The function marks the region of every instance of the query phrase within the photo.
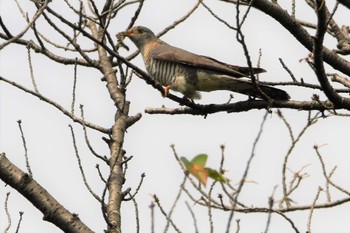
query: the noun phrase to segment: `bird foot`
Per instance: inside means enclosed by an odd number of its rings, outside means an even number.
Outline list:
[[[170,87],[171,86],[165,86],[164,88],[164,92],[163,97],[165,97],[169,96],[170,91],[169,93]]]

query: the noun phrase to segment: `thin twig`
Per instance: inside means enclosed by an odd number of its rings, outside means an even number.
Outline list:
[[[103,176],[101,172],[99,164],[96,164],[95,166],[97,170],[99,176],[102,181],[106,184],[107,182],[105,178]]]
[[[210,14],[220,22],[227,26],[229,28],[233,30],[237,30],[237,28],[236,28],[233,26],[232,26],[226,21],[221,18],[216,14],[214,13],[212,9],[207,6],[202,0],[201,3],[207,10]]]
[[[77,52],[91,65],[95,64],[94,63],[94,62],[81,48],[79,44],[76,43],[78,42],[73,39],[75,38],[70,37],[67,33],[54,23],[49,16],[44,13],[43,15],[49,25],[56,31],[60,34],[71,44],[72,44],[76,51]],[[56,17],[60,18],[61,16],[57,13],[54,11],[49,8],[51,7],[47,7],[48,12]],[[77,28],[76,24],[75,27],[71,28],[73,29]],[[80,27],[79,29],[81,30]]]
[[[236,35],[236,39],[241,45],[243,49],[246,60],[249,70],[249,76],[253,84],[255,89],[266,99],[267,99],[269,103],[271,102],[271,98],[263,92],[257,83],[257,81],[256,77],[254,73],[251,59],[246,42],[245,41],[245,36],[242,30],[242,27],[250,11],[252,2],[254,1],[250,1],[247,9],[241,20],[240,19],[240,1],[238,1],[236,5],[236,28],[237,26]],[[269,108],[270,107],[266,108],[269,109]]]
[[[195,215],[192,209],[187,201],[185,201],[185,203],[187,207],[190,212],[191,216],[192,217],[195,230],[195,233],[199,233],[197,222],[196,216]]]
[[[7,194],[6,192],[6,197],[4,205],[5,213],[6,214],[8,223],[4,231],[4,233],[7,233],[9,230],[11,226],[12,221],[11,220],[11,216],[8,209],[8,202],[10,194],[10,192],[8,192]]]
[[[224,168],[225,153],[225,146],[223,143],[220,147],[221,151],[221,157],[219,170],[221,174],[224,174],[225,172],[223,166]]]
[[[288,161],[291,154],[294,149],[301,138],[309,127],[316,123],[319,115],[319,113],[317,113],[311,118],[310,112],[309,114],[310,118],[308,118],[308,119],[305,126],[304,127],[299,133],[298,135],[291,144],[291,145],[288,150],[286,155],[285,156],[282,168],[282,180],[283,194],[284,196],[280,204],[280,208],[284,202],[286,202],[287,208],[291,206],[289,199],[288,200],[289,191],[287,190],[286,177],[286,173]]]
[[[134,196],[129,193],[130,198],[132,201],[134,205],[135,211],[136,228],[136,232],[139,233],[140,231],[140,221],[139,216],[138,205],[136,201]]]
[[[182,187],[184,187],[187,180],[187,176],[184,176],[183,182],[181,183],[180,188],[176,197],[170,210],[168,214],[169,219],[171,218],[176,206],[177,206],[177,204],[181,196],[183,190]],[[164,232],[165,233],[166,233],[169,227],[169,222],[168,219],[165,227]]]
[[[291,127],[288,121],[287,120],[284,116],[281,110],[278,109],[276,113],[277,113],[277,114],[282,120],[286,126],[289,132],[289,133],[292,143],[296,142],[295,141],[294,135]]]
[[[19,89],[32,95],[49,104],[53,106],[59,110],[65,115],[72,119],[75,122],[82,124],[84,123],[87,127],[94,129],[103,133],[107,133],[108,134],[110,133],[110,129],[107,129],[97,125],[95,125],[89,122],[83,121],[83,120],[78,118],[73,115],[59,104],[44,96],[21,85],[17,83],[4,78],[5,77],[0,76],[0,81],[3,81]]]
[[[237,226],[236,233],[239,233],[240,231],[240,219],[236,219],[236,224]]]
[[[28,153],[28,149],[26,143],[26,141],[22,127],[22,121],[20,120],[17,121],[20,131],[22,140],[24,149],[24,154],[25,158],[26,166],[29,176],[33,178],[33,176],[29,161]]]
[[[95,156],[108,164],[108,159],[104,156],[99,155],[93,148],[91,144],[88,136],[87,133],[86,123],[84,113],[84,106],[82,105],[80,105],[81,116],[83,129],[84,133],[85,141],[91,153]]]
[[[149,207],[151,211],[150,217],[151,225],[151,233],[155,233],[155,220],[154,209],[155,205],[153,201],[152,201],[150,205],[149,206]]]
[[[282,59],[283,58],[279,58],[279,60],[282,66],[287,72],[290,76],[292,78],[293,82],[297,82],[297,81],[293,73],[292,72],[287,66]]]
[[[130,29],[135,23],[135,22],[139,16],[140,13],[143,6],[144,0],[139,0],[139,4],[138,7],[134,13],[134,16],[132,17],[130,22],[127,28],[128,29]]]
[[[74,65],[74,69],[73,82],[72,97],[71,110],[71,114],[74,115],[75,104],[76,100],[76,92],[77,76],[77,62]],[[77,57],[76,60],[77,61]]]
[[[30,46],[27,46],[27,48],[28,62],[29,66],[31,79],[35,92],[39,93],[39,92],[35,79],[33,66],[32,63],[31,54],[30,50],[31,52]]]
[[[298,229],[296,227],[293,221],[283,213],[278,211],[274,211],[274,213],[276,213],[281,216],[287,221],[288,221],[293,229],[296,233],[300,233]]]
[[[268,200],[269,211],[266,225],[264,233],[268,233],[268,230],[270,226],[271,222],[272,212],[274,201],[274,194],[276,190],[277,186],[275,186],[271,195]]]
[[[87,181],[83,167],[81,161],[78,150],[76,142],[75,135],[73,129],[74,128],[70,125],[69,125],[71,132],[71,134],[73,142],[73,146],[75,151],[75,155],[76,155],[79,167],[80,172],[82,176],[84,184],[90,193],[98,202],[102,203],[102,201],[100,197],[96,194],[93,191]]]
[[[309,233],[311,233],[311,227],[312,217],[314,210],[314,208],[319,197],[320,193],[322,190],[321,186],[320,188],[319,186],[317,193],[315,197],[312,205],[311,205],[309,217],[308,216],[307,231]]]
[[[163,215],[166,218],[167,222],[168,220],[176,232],[181,233],[180,229],[176,226],[172,219],[170,218],[169,217],[166,213],[162,206],[161,205],[159,199],[156,195],[153,195],[154,202],[155,202]]]
[[[234,216],[234,212],[236,207],[239,195],[242,190],[243,186],[248,175],[248,172],[250,168],[251,163],[255,155],[255,152],[257,144],[259,141],[263,131],[263,128],[265,124],[268,114],[269,114],[267,110],[266,112],[261,123],[260,128],[257,135],[256,139],[255,139],[252,147],[252,151],[249,159],[246,165],[244,173],[237,189],[237,193],[235,197],[232,209],[230,213],[229,218],[227,224],[226,232],[229,233],[230,231],[231,223]]]
[[[319,151],[319,146],[315,145],[314,147],[316,154],[318,157],[320,161],[323,173],[324,176],[327,182],[328,183],[332,185],[335,188],[347,195],[350,196],[350,191],[347,190],[334,183],[330,178],[330,177],[334,172],[336,168],[336,167],[332,170],[329,176],[327,176],[327,173],[325,164],[321,155]]]
[[[20,211],[19,214],[19,218],[15,233],[18,233],[20,229],[21,224],[23,217],[24,212]]]
[[[176,20],[171,24],[162,30],[162,31],[157,34],[158,39],[159,38],[165,34],[169,31],[173,29],[177,26],[183,22],[194,13],[194,12],[198,7],[203,0],[198,0],[198,2],[182,17],[177,20]],[[137,56],[138,55],[140,51],[138,50],[128,56],[126,59],[127,60],[131,60]]]
[[[211,203],[212,197],[211,199],[212,195],[212,192],[214,187],[217,182],[218,181],[214,181],[211,186],[208,193],[209,198],[208,199],[208,208],[207,206],[208,211],[208,215],[210,228],[210,233],[213,233],[214,231],[214,225],[212,212]]]
[[[146,177],[145,173],[143,173],[142,172],[140,181],[139,183],[134,193],[135,194],[131,194],[129,193],[132,198],[136,198],[135,197],[139,191],[143,183],[145,177]],[[125,199],[124,200],[124,201],[128,201],[131,199],[129,198]]]
[[[2,44],[0,46],[0,50],[1,50],[8,45],[13,42],[17,40],[23,36],[32,26],[37,19],[42,15],[44,10],[45,10],[47,6],[50,1],[51,0],[45,0],[44,2],[32,18],[32,19],[22,31],[17,35],[11,38]]]

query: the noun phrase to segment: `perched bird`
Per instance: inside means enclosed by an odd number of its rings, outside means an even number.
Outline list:
[[[224,63],[209,57],[198,55],[176,47],[174,47],[157,38],[151,30],[142,26],[137,26],[121,33],[123,37],[129,37],[141,52],[147,71],[152,79],[165,86],[165,93],[168,94],[169,89],[180,92],[186,97],[190,99],[196,99],[200,98],[200,91],[208,92],[218,90],[227,90],[267,100],[266,96],[273,99],[280,100],[287,100],[291,97],[284,91],[267,85],[258,84],[259,89],[253,84],[249,78],[241,78],[250,76],[250,71],[248,67],[241,67]],[[252,68],[255,74],[266,71],[260,68]]]

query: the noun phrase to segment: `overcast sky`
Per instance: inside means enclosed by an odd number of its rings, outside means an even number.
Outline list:
[[[226,175],[235,186],[240,181],[261,123],[265,110],[255,110],[239,113],[217,113],[204,118],[199,116],[183,115],[176,116],[144,114],[144,109],[148,107],[179,107],[177,103],[162,97],[159,92],[135,76],[127,89],[127,97],[131,102],[131,115],[141,112],[144,117],[127,131],[124,147],[128,156],[134,156],[129,164],[124,189],[131,187],[134,191],[139,182],[141,173],[147,174],[137,198],[140,215],[141,232],[150,232],[149,205],[152,201],[151,194],[156,194],[166,210],[170,209],[183,179],[183,174],[173,155],[170,145],[175,144],[178,154],[189,159],[202,152],[209,155],[208,166],[217,170],[221,157],[220,145],[226,145],[225,167],[228,171]],[[23,148],[17,122],[20,118],[27,142],[29,158],[34,178],[71,212],[78,213],[83,222],[95,231],[100,233],[106,226],[98,204],[85,188],[79,171],[68,123],[73,125],[83,166],[89,183],[97,194],[101,195],[104,186],[97,174],[95,166],[98,162],[107,175],[107,168],[88,151],[81,126],[72,122],[58,110],[34,97],[1,82],[0,87],[0,152],[6,152],[8,158],[22,170],[26,169]],[[345,188],[350,189],[348,180],[350,168],[348,140],[350,126],[348,118],[331,117],[322,119],[308,130],[292,154],[287,168],[295,172],[306,166],[301,172],[309,174],[292,197],[296,205],[311,205],[320,186],[324,187],[325,182],[319,161],[312,146],[326,144],[320,150],[328,167],[328,172],[337,165],[333,178]],[[316,83],[316,77],[307,64],[298,61],[308,55],[308,51],[296,42],[294,38],[270,17],[253,8],[243,29],[253,64],[257,63],[262,48],[261,66],[268,71],[259,78],[265,81],[292,81],[277,59],[282,58],[298,79],[302,78],[307,82]],[[282,197],[281,174],[283,161],[291,142],[286,125],[274,114],[270,114],[267,119],[261,139],[258,144],[248,177],[249,181],[244,187],[240,196],[241,202],[258,207],[267,207],[268,198],[276,185],[275,199]],[[165,35],[162,39],[175,46],[232,64],[245,65],[246,61],[240,45],[235,39],[235,33],[213,18],[204,7],[200,7],[190,18]],[[87,120],[107,128],[113,124],[115,109],[99,72],[79,67],[78,74],[75,112],[79,115],[79,104],[83,104]],[[59,65],[31,51],[31,55],[38,89],[44,95],[70,109],[74,67]],[[148,27],[157,33],[189,11],[196,1],[181,0],[147,0],[136,24]],[[15,191],[1,183],[0,194],[0,207],[4,202],[6,193],[11,192],[8,205],[12,218],[12,224],[17,224],[19,211],[24,211],[21,232],[32,233],[61,232],[51,224],[42,221],[42,214]],[[0,75],[32,89],[26,48],[11,45],[0,51]],[[347,204],[336,208],[316,211],[312,223],[313,232],[347,232],[350,228],[350,208]],[[13,34],[22,30],[25,26],[14,1],[0,0],[1,16]],[[241,232],[264,232],[267,216],[262,214],[236,214],[234,219],[241,219]],[[174,220],[184,232],[194,232],[192,221],[184,202],[189,200],[184,193],[174,214]],[[292,110],[282,110],[296,136],[306,124],[307,112]],[[234,25],[235,21],[235,6],[215,1],[205,1],[218,15]],[[136,6],[129,6],[113,21],[110,33],[114,35],[127,27]],[[122,218],[124,232],[135,232],[135,221],[133,203],[123,203]],[[231,93],[224,91],[204,93],[199,103],[226,103]],[[89,130],[89,139],[97,152],[108,156],[108,149],[101,137],[105,135]],[[201,231],[206,233],[209,225],[207,209],[191,203],[199,222]],[[293,232],[289,224],[279,216],[273,215],[270,232]],[[309,100],[313,94],[320,92],[293,88],[285,88],[294,100]],[[288,214],[301,232],[305,232],[309,211]],[[214,212],[215,232],[223,232],[227,225],[228,213]],[[316,20],[313,11],[301,4],[297,8],[297,16],[305,20]],[[156,232],[162,232],[165,225],[164,217],[156,209]],[[335,18],[345,23],[348,12],[341,6]],[[8,221],[1,206],[0,211],[0,231],[6,227]],[[31,16],[34,9],[29,1],[20,1]],[[132,51],[120,50],[126,56],[135,50],[135,46],[127,38],[126,43]],[[143,60],[139,56],[131,62],[144,69]],[[234,94],[234,101],[245,100],[245,96]],[[334,192],[333,200],[345,197],[338,192]],[[326,202],[326,193],[321,193],[319,203]],[[331,48],[335,48],[335,40],[327,39]],[[49,32],[47,36],[56,40],[56,34]],[[56,4],[62,4],[56,1],[50,3],[57,11]],[[193,196],[200,198],[199,193],[193,190]],[[23,37],[27,39],[33,34],[28,33]],[[335,1],[327,1],[330,7]],[[213,191],[215,199],[219,191]],[[62,14],[68,11],[64,6]]]

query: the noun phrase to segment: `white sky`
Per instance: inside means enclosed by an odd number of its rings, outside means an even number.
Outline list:
[[[179,107],[176,103],[161,97],[160,93],[135,76],[127,91],[127,97],[131,102],[131,114],[142,113],[142,119],[128,130],[124,146],[128,156],[134,156],[129,165],[124,188],[130,187],[134,190],[138,184],[141,173],[146,172],[145,181],[137,197],[141,223],[141,232],[150,231],[149,205],[151,201],[151,194],[156,194],[168,211],[183,179],[183,174],[176,162],[169,146],[175,144],[179,155],[191,158],[200,153],[209,154],[208,167],[218,168],[220,160],[220,144],[226,144],[225,167],[228,171],[227,176],[236,184],[241,178],[265,110],[229,114],[219,113],[204,117],[185,115],[180,116],[148,115],[143,112],[146,107]],[[30,163],[36,180],[70,211],[76,213],[93,231],[100,232],[106,227],[100,211],[100,206],[91,196],[83,185],[73,147],[68,124],[73,124],[81,158],[89,183],[98,195],[102,193],[103,185],[96,173],[95,164],[104,165],[88,152],[80,125],[73,123],[59,111],[33,97],[6,84],[0,83],[0,152],[6,152],[8,159],[25,171],[23,148],[16,120],[21,119],[27,142]],[[295,172],[307,165],[303,171],[309,175],[292,197],[298,206],[312,203],[319,187],[325,185],[320,164],[312,146],[326,144],[320,150],[327,165],[328,172],[336,165],[337,169],[333,177],[336,182],[349,190],[350,186],[348,181],[350,166],[348,138],[350,128],[348,118],[332,118],[322,119],[306,133],[291,156],[288,167]],[[290,81],[290,78],[280,65],[278,58],[282,57],[298,79],[302,78],[307,82],[316,83],[316,77],[306,63],[300,63],[299,59],[306,57],[308,53],[293,37],[271,18],[253,9],[246,23],[244,30],[252,61],[256,64],[261,47],[263,55],[261,64],[268,72],[259,77],[265,81]],[[268,119],[247,179],[257,183],[246,183],[240,196],[242,202],[260,207],[266,205],[275,185],[277,184],[276,199],[281,197],[281,174],[283,159],[290,145],[290,138],[286,127],[274,113]],[[212,18],[205,8],[201,8],[190,18],[162,38],[170,44],[233,64],[245,65],[245,59],[234,33]],[[76,106],[75,111],[79,116],[79,104],[84,104],[86,120],[107,128],[113,123],[115,109],[98,72],[79,67],[78,72]],[[58,65],[32,51],[33,64],[37,84],[41,93],[70,109],[73,78],[73,66]],[[136,24],[149,27],[157,33],[183,15],[194,5],[195,1],[147,0]],[[42,214],[15,191],[1,183],[0,194],[0,203],[4,203],[6,193],[11,192],[9,204],[13,225],[17,224],[19,211],[24,211],[21,232],[53,232],[61,232],[51,224],[42,221]],[[11,45],[0,51],[0,75],[32,89],[26,49]],[[312,225],[313,232],[347,232],[350,228],[350,208],[347,204],[333,209],[315,211]],[[25,26],[13,1],[0,0],[1,16],[14,35]],[[234,219],[241,219],[241,232],[264,232],[267,216],[262,214],[236,214]],[[182,197],[174,214],[174,220],[184,232],[194,232],[192,221],[184,203],[185,193]],[[283,110],[296,136],[306,123],[307,112]],[[205,1],[219,15],[234,25],[235,7],[215,1]],[[135,232],[134,210],[131,202],[123,204],[123,232]],[[114,20],[112,35],[126,28],[135,6],[129,7]],[[231,93],[222,91],[213,93],[205,93],[200,103],[225,103]],[[289,224],[277,215],[273,215],[269,232],[293,232]],[[108,155],[108,149],[101,139],[102,134],[89,130],[90,140],[96,151],[103,155]],[[193,205],[202,232],[207,232],[209,224],[207,210],[199,205]],[[301,232],[305,232],[309,211],[288,214]],[[309,100],[316,91],[293,88],[285,88],[295,100]],[[214,212],[215,232],[223,232],[227,223],[228,213]],[[305,20],[314,20],[313,12],[301,5],[296,14]],[[156,209],[156,232],[163,231],[165,224],[163,216]],[[339,14],[335,15],[342,23],[346,23],[345,9],[340,5]],[[7,222],[2,206],[0,212],[0,230],[4,229]],[[144,69],[141,56],[132,61]],[[334,190],[333,200],[345,197]],[[318,202],[323,203],[327,198],[323,191]],[[247,97],[236,94],[234,101],[243,100]],[[327,39],[331,48],[335,48],[335,40]],[[124,40],[131,49],[135,48],[129,40]],[[30,1],[24,1],[23,6],[31,6]],[[56,39],[56,34],[47,34],[52,39]],[[51,2],[53,9],[60,2]],[[334,1],[327,1],[328,6],[332,5]],[[27,33],[24,38],[28,39],[31,33]],[[195,198],[201,196],[193,191]],[[122,50],[122,54],[126,55],[130,53]],[[213,191],[215,198],[219,191]]]

